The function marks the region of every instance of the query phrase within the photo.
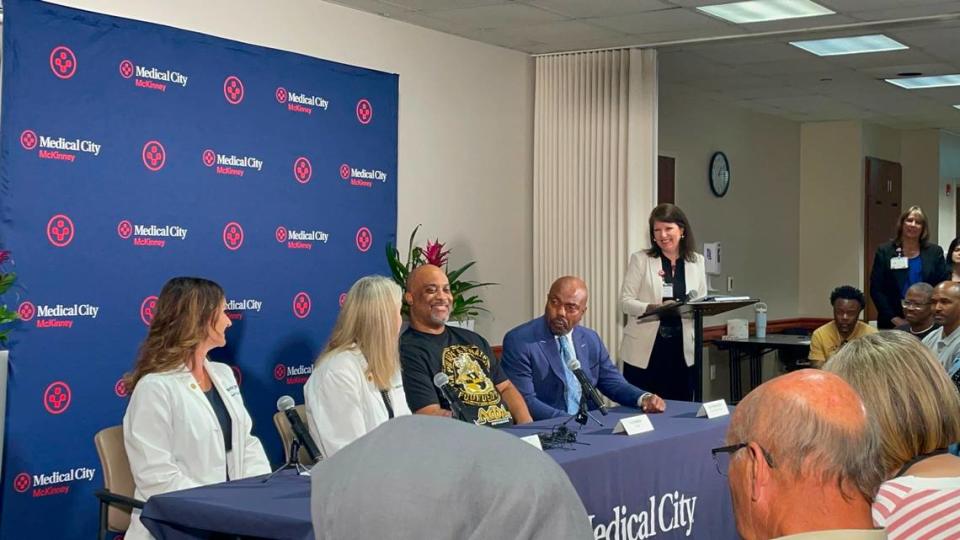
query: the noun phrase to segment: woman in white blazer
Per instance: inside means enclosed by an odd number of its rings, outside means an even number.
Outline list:
[[[694,384],[693,375],[694,351],[693,321],[686,318],[638,321],[638,317],[668,302],[684,300],[688,295],[697,298],[705,296],[707,291],[704,261],[702,255],[695,253],[693,233],[688,220],[679,208],[671,204],[662,204],[654,208],[649,218],[650,248],[632,254],[621,289],[621,309],[628,316],[621,342],[620,357],[624,363],[624,376],[632,384],[667,399],[692,400]]]
[[[367,276],[357,281],[348,292],[329,341],[304,388],[308,427],[314,440],[320,444],[323,455],[329,457],[345,446],[393,417],[410,414],[401,382],[398,341],[401,325],[401,288],[390,279],[382,276]]]
[[[200,278],[178,277],[167,282],[161,291],[147,338],[141,346],[134,368],[125,378],[126,387],[133,392],[123,421],[124,441],[135,485],[135,498],[143,500],[158,494],[269,473],[270,466],[259,439],[251,434],[252,422],[241,397],[232,369],[227,365],[208,361],[209,350],[226,345],[225,330],[232,324],[227,316],[224,291],[215,282]],[[134,511],[125,539],[136,540],[153,538],[139,520],[139,510]]]

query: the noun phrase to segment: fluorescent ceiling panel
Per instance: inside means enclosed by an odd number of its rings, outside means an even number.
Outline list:
[[[827,15],[835,14],[835,12],[809,0],[750,0],[745,1],[696,7],[697,9],[714,16],[738,24],[751,23]]]
[[[929,76],[899,78],[885,79],[886,82],[909,90],[931,88],[954,86],[960,86],[960,74],[951,74],[947,75]]]
[[[907,46],[881,34],[874,34],[854,37],[836,38],[829,39],[809,40],[789,42],[794,46],[807,51],[818,56],[831,56],[892,51],[908,49]]]

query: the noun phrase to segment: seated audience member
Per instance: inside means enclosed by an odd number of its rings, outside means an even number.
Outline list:
[[[447,276],[439,267],[427,264],[416,268],[409,274],[404,299],[410,306],[410,327],[402,334],[400,348],[403,383],[409,407],[414,413],[447,416],[451,415],[450,404],[434,384],[435,375],[442,372],[448,376],[448,388],[458,402],[464,416],[461,420],[482,425],[496,426],[509,425],[511,421],[520,424],[532,421],[524,399],[506,376],[486,340],[477,334],[468,330],[445,325],[451,312],[452,296]]]
[[[946,265],[950,273],[950,281],[960,282],[960,238],[955,238],[950,244],[947,252],[945,255]]]
[[[663,400],[628,383],[613,364],[605,347],[596,332],[578,325],[587,309],[588,290],[581,278],[566,276],[555,281],[549,291],[543,316],[532,320],[513,329],[504,336],[502,363],[504,371],[523,396],[534,420],[577,414],[582,393],[581,385],[568,365],[571,360],[578,360],[584,373],[599,392],[622,405],[639,407],[645,412],[661,412],[666,408]],[[590,401],[590,410],[598,406]]]
[[[921,282],[913,285],[908,289],[902,304],[906,324],[899,326],[895,329],[910,333],[921,340],[938,327],[934,321],[932,303],[933,287],[925,282]]]
[[[494,430],[478,429],[442,418],[414,415],[385,423],[329,459],[321,462],[311,470],[311,516],[316,540],[364,539],[585,540],[594,538],[587,512],[563,469],[548,455],[512,435]]]
[[[947,446],[960,439],[960,396],[932,353],[916,340],[898,332],[883,332],[857,339],[828,361],[824,369],[842,377],[858,391],[869,413],[878,423],[881,443],[880,461],[887,479],[881,486],[873,504],[873,519],[876,526],[885,527],[890,539],[910,539],[960,538],[960,458],[947,453]]]
[[[830,301],[833,308],[833,321],[816,329],[811,338],[810,353],[809,360],[814,367],[819,367],[849,341],[866,334],[875,333],[876,329],[858,319],[865,305],[864,294],[853,286],[839,286],[831,292]]]
[[[742,538],[748,540],[778,538],[805,539],[886,539],[884,531],[872,529],[871,501],[883,478],[879,463],[880,453],[876,423],[868,415],[860,398],[852,387],[836,374],[807,369],[789,373],[766,382],[749,393],[734,410],[726,436],[728,446],[712,450],[718,466],[728,477],[737,529]]]
[[[932,298],[935,322],[941,326],[929,334],[923,339],[923,343],[937,355],[939,361],[952,377],[960,368],[960,331],[956,331],[960,325],[960,283],[949,281],[944,281],[935,287]]]
[[[346,297],[329,340],[304,388],[308,425],[312,436],[319,445],[324,456],[329,457],[348,444],[394,416],[410,414],[401,382],[398,346],[398,340],[402,322],[401,311],[401,288],[390,279],[380,276],[369,276],[360,279],[352,286]]]
[[[124,444],[134,483],[134,498],[144,501],[155,495],[269,473],[270,466],[260,441],[251,433],[252,421],[246,409],[232,370],[228,365],[208,360],[208,351],[226,345],[225,331],[232,324],[226,312],[225,293],[218,284],[202,278],[176,277],[167,282],[160,293],[146,339],[141,345],[134,369],[123,378],[131,396],[123,421]],[[140,511],[135,509],[125,538],[132,540],[153,538],[139,519]]]

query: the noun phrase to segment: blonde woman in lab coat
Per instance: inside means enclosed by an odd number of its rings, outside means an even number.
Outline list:
[[[210,280],[188,277],[176,277],[167,282],[161,291],[147,337],[141,346],[134,368],[124,379],[131,396],[123,422],[125,446],[135,484],[135,498],[145,500],[154,495],[268,473],[270,466],[259,439],[251,434],[252,421],[245,407],[231,367],[207,359],[208,351],[226,345],[225,331],[232,324],[226,313],[225,295],[221,287]],[[139,520],[140,512],[135,509],[125,539],[136,540],[153,538]]]

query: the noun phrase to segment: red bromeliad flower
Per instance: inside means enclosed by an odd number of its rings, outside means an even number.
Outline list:
[[[8,260],[9,260],[10,255],[10,251],[8,250],[0,250],[0,264],[2,264]]]
[[[445,251],[443,250],[444,244],[439,243],[439,240],[432,242],[428,240],[425,248],[423,251],[423,256],[428,264],[434,265],[443,268],[447,263],[447,257],[449,253],[449,250]]]

